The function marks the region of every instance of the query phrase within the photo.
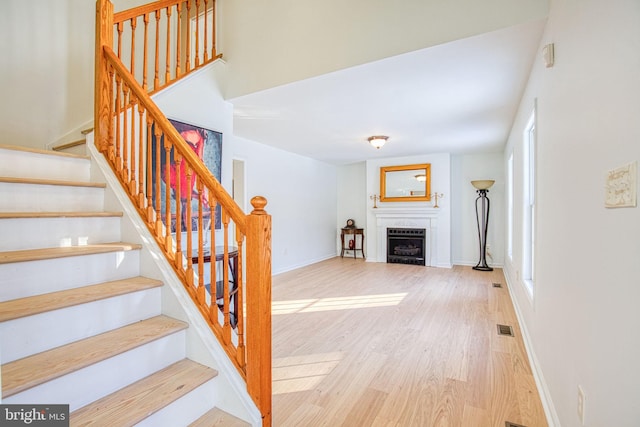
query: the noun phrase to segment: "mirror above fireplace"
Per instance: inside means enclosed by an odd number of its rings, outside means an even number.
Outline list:
[[[431,188],[430,163],[421,164],[380,167],[380,202],[405,202],[430,201],[430,186]]]

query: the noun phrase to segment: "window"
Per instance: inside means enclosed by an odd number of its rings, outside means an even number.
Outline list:
[[[536,155],[536,110],[535,108],[525,128],[523,140],[523,198],[524,202],[523,213],[523,279],[530,297],[533,298],[535,277],[535,220],[536,190],[535,186],[536,180],[536,169],[535,165]]]

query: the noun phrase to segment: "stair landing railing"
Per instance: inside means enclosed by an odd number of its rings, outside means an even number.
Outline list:
[[[220,57],[215,50],[215,4],[213,0],[162,0],[114,14],[112,2],[105,0],[98,0],[96,6],[95,113],[95,141],[159,245],[200,312],[246,382],[248,392],[261,412],[264,426],[271,426],[271,217],[265,211],[266,199],[258,196],[250,200],[254,210],[248,215],[244,213],[151,99],[151,94]],[[210,224],[217,215],[221,219],[220,230]],[[210,283],[204,283],[208,273]]]

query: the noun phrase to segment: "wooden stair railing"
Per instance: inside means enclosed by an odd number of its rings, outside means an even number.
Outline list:
[[[163,87],[216,58],[214,40],[203,44],[212,52],[196,56],[195,61],[191,55],[190,38],[180,38],[182,24],[186,23],[188,35],[191,19],[206,13],[209,0],[163,0],[115,14],[109,0],[97,0],[96,8],[95,111],[95,143],[108,162],[197,307],[247,384],[247,390],[261,412],[264,426],[271,426],[271,217],[265,211],[266,199],[258,196],[251,200],[253,211],[246,216],[151,99],[149,93]],[[157,78],[161,54],[155,41],[154,83],[151,87],[146,83],[147,69],[147,22],[150,15],[156,18],[156,40],[163,9],[169,22],[172,9],[177,17],[175,45],[170,45],[172,31],[166,26],[167,55],[176,52],[176,67],[173,75],[169,70],[170,60],[166,60],[166,77],[159,84]],[[136,45],[135,21],[144,21],[143,69],[141,82],[135,79]],[[133,30],[129,68],[121,61],[122,25],[126,20],[132,23]],[[206,255],[211,259],[209,267],[210,284],[204,283]],[[237,261],[232,278],[228,277],[231,256]],[[217,215],[221,218],[220,231],[209,225]],[[117,55],[113,49],[114,34],[118,34]],[[198,31],[196,26],[196,52],[200,50]],[[213,251],[222,263],[219,269]],[[180,53],[183,46],[187,53]]]

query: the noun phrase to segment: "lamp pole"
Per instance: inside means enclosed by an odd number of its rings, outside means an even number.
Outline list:
[[[493,268],[487,265],[486,258],[487,233],[488,229],[488,223],[490,208],[490,201],[487,196],[488,190],[493,184],[494,180],[480,180],[476,181],[472,181],[472,185],[477,189],[478,196],[475,202],[476,217],[478,229],[478,237],[480,254],[480,258],[477,265],[472,268],[481,271],[493,271]]]

